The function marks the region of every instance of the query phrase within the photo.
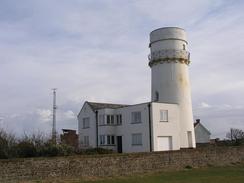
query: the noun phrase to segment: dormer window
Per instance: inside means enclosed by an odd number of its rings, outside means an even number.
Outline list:
[[[155,103],[157,101],[159,101],[159,94],[157,90],[155,93],[155,101],[154,99]]]

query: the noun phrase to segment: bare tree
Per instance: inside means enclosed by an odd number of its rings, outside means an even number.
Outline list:
[[[243,139],[244,141],[244,131],[243,131],[240,129],[231,128],[230,130],[226,135],[227,138],[231,140],[231,141],[239,144]]]

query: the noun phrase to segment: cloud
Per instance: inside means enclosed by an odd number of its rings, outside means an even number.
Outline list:
[[[242,107],[244,83],[243,68],[243,35],[242,30],[244,29],[243,14],[244,3],[240,1],[209,0],[171,1],[147,0],[135,1],[92,1],[38,0],[34,2],[30,0],[19,1],[15,0],[0,1],[0,78],[5,78],[0,80],[0,111],[6,116],[2,125],[6,128],[11,129],[18,133],[34,129],[39,129],[50,132],[51,126],[52,93],[51,88],[57,87],[57,129],[72,128],[77,129],[77,123],[76,116],[85,100],[101,102],[121,103],[130,104],[150,101],[150,69],[147,65],[149,34],[155,28],[166,26],[179,26],[185,28],[188,34],[189,46],[192,62],[189,67],[192,84],[192,95],[194,114],[200,117],[209,126],[216,136],[222,134],[235,120],[235,125],[243,129],[241,112]],[[13,118],[9,116],[17,114]]]
[[[48,109],[37,109],[37,114],[39,115],[40,121],[45,122],[50,122],[52,118],[52,111]]]
[[[201,119],[201,123],[205,125],[211,132],[212,134],[212,138],[217,138],[215,137],[221,138],[225,138],[226,133],[228,132],[230,128],[236,128],[244,130],[244,125],[243,127],[244,122],[244,118],[243,113],[244,106],[239,106],[241,105],[234,106],[229,104],[215,105],[210,105],[204,102],[201,102],[199,106],[194,108],[194,112],[195,118],[199,118]]]
[[[204,102],[203,101],[200,105],[200,108],[210,108],[212,107],[208,104]]]
[[[69,110],[65,112],[64,115],[67,119],[75,119],[76,117],[73,111]]]

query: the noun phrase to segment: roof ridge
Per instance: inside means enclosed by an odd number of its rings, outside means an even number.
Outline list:
[[[87,103],[99,104],[103,104],[114,105],[120,105],[129,106],[129,104],[125,104],[115,103],[109,103],[105,102],[107,103],[103,102],[91,102],[87,101]]]

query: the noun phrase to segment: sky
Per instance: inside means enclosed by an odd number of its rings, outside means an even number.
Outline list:
[[[52,125],[52,88],[57,88],[57,128],[60,134],[60,129],[65,128],[77,129],[77,115],[85,101],[132,104],[150,101],[150,70],[148,66],[149,42],[149,33],[154,29],[167,26],[177,26],[185,29],[188,36],[188,47],[191,54],[191,62],[189,69],[192,92],[192,101],[194,118],[200,118],[203,125],[209,129],[213,138],[219,137],[224,138],[227,131],[231,128],[244,129],[244,59],[244,1],[238,0],[115,0],[0,0],[0,127],[18,136],[24,133],[33,133],[38,132],[50,133]]]

